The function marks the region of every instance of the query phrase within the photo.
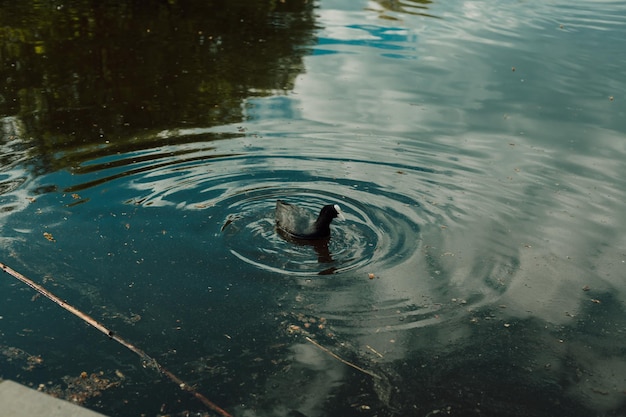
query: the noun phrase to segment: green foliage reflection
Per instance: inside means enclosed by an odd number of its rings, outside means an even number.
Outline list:
[[[26,137],[32,138],[43,155],[87,144],[129,140],[142,132],[176,128],[182,126],[209,126],[242,121],[241,102],[251,95],[263,95],[291,89],[295,78],[302,70],[302,57],[313,40],[314,23],[311,3],[305,0],[287,1],[233,1],[227,2],[186,0],[113,2],[84,0],[68,4],[32,0],[0,4],[0,116],[17,116],[23,125]]]

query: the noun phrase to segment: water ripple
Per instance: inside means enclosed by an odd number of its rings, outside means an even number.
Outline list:
[[[289,138],[282,136],[262,138],[275,149],[271,155],[258,148],[252,153],[241,153],[259,142],[254,136],[240,136],[227,141],[186,141],[179,145],[162,146],[145,151],[133,150],[129,152],[95,159],[76,168],[73,172],[85,180],[63,188],[67,192],[85,191],[95,186],[106,186],[111,182],[122,181],[131,197],[125,200],[130,204],[158,207],[173,206],[183,210],[212,212],[211,233],[238,259],[263,270],[294,276],[327,275],[368,268],[373,264],[382,269],[403,262],[419,249],[421,228],[425,224],[445,221],[443,217],[455,215],[435,203],[436,198],[429,190],[434,183],[433,176],[446,176],[415,163],[416,153],[411,155],[402,152],[399,138],[336,137],[321,134]],[[274,207],[276,199],[285,199],[315,212],[328,203],[339,203],[346,214],[346,222],[333,222],[332,237],[326,245],[317,246],[293,244],[276,233],[274,225]],[[374,151],[388,155],[373,162],[369,157]],[[443,166],[454,167],[458,163],[449,159]],[[185,137],[193,136],[193,132],[174,132]],[[198,138],[207,139],[207,132],[197,132]]]
[[[400,260],[416,248],[406,244],[412,235],[419,236],[419,225],[406,215],[391,208],[383,209],[360,201],[355,193],[340,194],[323,188],[307,187],[302,183],[291,182],[282,186],[276,185],[255,190],[246,190],[244,195],[234,195],[218,204],[224,204],[229,212],[223,227],[225,243],[233,254],[242,260],[263,269],[288,275],[303,276],[344,272],[373,263],[393,263],[395,258]],[[332,237],[329,241],[314,245],[308,244],[298,244],[283,238],[275,232],[273,209],[277,198],[283,198],[300,205],[313,212],[318,210],[322,205],[338,201],[346,214],[346,222],[335,221],[332,226]]]
[[[458,138],[423,144],[416,138],[364,135],[345,135],[284,132],[262,137],[256,134],[243,134],[226,139],[218,133],[213,141],[207,130],[171,132],[170,144],[145,150],[135,149],[94,159],[75,168],[74,182],[64,188],[65,192],[79,190],[88,204],[94,204],[101,192],[93,193],[91,189],[115,187],[116,193],[125,203],[137,207],[174,209],[194,227],[200,227],[208,258],[218,257],[229,266],[265,282],[288,281],[291,289],[310,288],[315,290],[304,297],[336,328],[352,334],[370,334],[374,331],[398,331],[431,324],[464,312],[458,305],[444,305],[441,301],[456,297],[462,298],[471,306],[483,303],[502,293],[498,278],[508,273],[502,265],[515,264],[516,251],[503,248],[491,271],[480,267],[483,263],[473,264],[474,271],[457,271],[442,248],[448,246],[444,232],[449,228],[462,229],[460,219],[482,209],[481,198],[500,205],[496,212],[510,212],[511,197],[492,187],[485,180],[486,160],[494,154],[487,141],[471,140],[471,147]],[[284,199],[316,213],[324,204],[337,203],[342,206],[347,221],[333,221],[331,239],[318,245],[301,244],[286,239],[275,230],[274,207],[277,199]],[[448,288],[452,280],[477,288],[471,294],[452,294]],[[494,229],[508,219],[496,219],[490,227]],[[186,138],[177,144],[177,134]],[[189,140],[196,134],[198,141]]]

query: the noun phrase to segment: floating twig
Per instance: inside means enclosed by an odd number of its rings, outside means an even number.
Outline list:
[[[328,349],[324,347],[309,337],[305,336],[306,340],[334,358],[347,365],[359,371],[377,379],[381,379],[380,376],[362,368],[342,358]]]
[[[382,355],[384,354],[382,354],[374,349],[374,348],[369,345],[366,345],[367,348],[372,352],[377,355],[381,358],[385,357]]]
[[[3,263],[0,262],[0,267],[3,271],[17,279],[66,310],[78,317],[90,325],[135,353],[140,357],[145,367],[150,366],[152,367],[178,385],[180,389],[184,390],[190,393],[208,408],[218,413],[223,417],[232,417],[232,415],[208,399],[203,395],[162,366],[154,359],[142,350],[129,342],[109,329],[99,322],[58,297],[43,287]]]

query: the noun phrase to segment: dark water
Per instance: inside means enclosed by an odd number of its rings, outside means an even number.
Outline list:
[[[191,1],[64,4],[32,1],[0,6],[0,190],[1,262],[11,266],[131,341],[215,403],[237,416],[395,416],[470,415],[483,416],[626,416],[626,285],[626,171],[626,107],[626,7],[621,2],[554,3],[464,2],[195,2]],[[0,309],[0,375],[117,416],[215,414],[124,348],[4,273]],[[286,241],[274,230],[273,206],[279,197],[315,211],[327,203],[340,203],[347,221],[333,223],[331,241],[318,247]],[[81,372],[109,381],[94,388]]]

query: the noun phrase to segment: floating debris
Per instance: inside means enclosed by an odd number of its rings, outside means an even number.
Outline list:
[[[7,346],[0,345],[0,354],[4,356],[11,362],[16,362],[20,361],[23,362],[21,368],[26,371],[31,371],[38,367],[43,366],[44,361],[42,357],[38,355],[32,355],[25,351],[19,348]]]
[[[150,366],[169,378],[173,382],[179,384],[184,390],[189,392],[209,409],[218,413],[223,417],[233,417],[229,413],[209,400],[191,386],[189,386],[174,374],[159,365],[157,361],[152,358],[142,350],[128,342],[91,317],[64,301],[40,285],[6,265],[0,262],[0,269],[35,290],[67,311],[80,318],[86,323],[100,331],[141,357],[144,367]],[[97,389],[106,389],[110,387],[119,385],[119,381],[115,382],[111,382],[94,374],[89,379],[85,378],[77,377],[77,381],[90,381],[96,384]],[[78,403],[81,397],[76,395],[68,399]]]
[[[106,378],[103,371],[89,374],[83,370],[80,375],[75,377],[69,376],[65,376],[62,378],[65,388],[60,384],[50,386],[40,385],[37,389],[55,397],[67,400],[77,404],[83,404],[90,398],[101,396],[103,391],[120,386],[122,378]]]
[[[47,240],[52,242],[56,242],[56,241],[52,234],[48,232],[44,232],[43,235]]]
[[[367,350],[368,349],[375,354],[381,358],[385,357],[382,354],[370,346],[368,345],[366,345]]]
[[[220,230],[220,232],[222,232],[231,224],[237,220],[241,219],[243,217],[240,215],[234,214],[236,215],[229,214],[225,222],[222,226]]]

